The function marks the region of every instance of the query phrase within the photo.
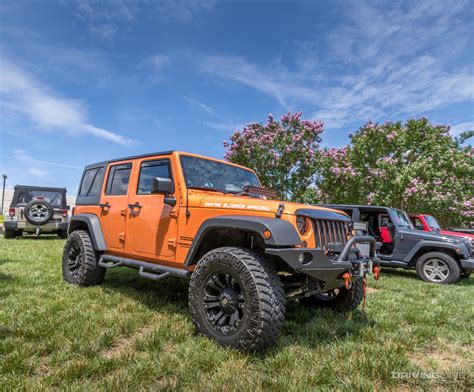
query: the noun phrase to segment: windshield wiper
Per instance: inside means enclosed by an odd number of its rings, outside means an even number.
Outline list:
[[[222,193],[227,194],[227,192],[223,190],[217,189],[217,188],[202,186],[204,187],[194,186],[189,186],[188,188],[190,189],[205,190],[211,191],[218,192]]]
[[[277,198],[276,192],[274,190],[257,187],[246,185],[241,191],[229,192],[231,193],[238,196],[242,195],[245,196],[263,196],[275,199]]]

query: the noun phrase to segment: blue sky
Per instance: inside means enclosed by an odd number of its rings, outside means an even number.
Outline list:
[[[278,116],[290,111],[302,111],[304,118],[321,119],[327,124],[322,143],[327,146],[342,146],[348,142],[348,134],[366,121],[402,120],[425,115],[435,123],[450,124],[454,134],[474,127],[474,1],[468,1],[301,1],[159,0],[0,1],[0,172],[8,174],[10,187],[18,183],[68,187],[69,194],[75,194],[82,166],[95,161],[153,151],[177,149],[218,157],[224,154],[222,143],[234,130],[251,121],[265,121],[268,112]]]

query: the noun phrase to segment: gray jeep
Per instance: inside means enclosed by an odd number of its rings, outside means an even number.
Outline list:
[[[474,267],[474,244],[467,239],[436,233],[416,230],[407,214],[403,211],[393,208],[381,206],[354,205],[327,204],[326,207],[333,208],[346,212],[353,221],[356,235],[371,235],[378,243],[377,255],[380,259],[380,266],[399,268],[415,268],[419,278],[427,282],[443,284],[455,283],[461,279],[469,277]],[[363,252],[363,245],[358,245],[359,249]]]
[[[61,188],[17,185],[14,189],[14,195],[10,206],[9,213],[4,222],[4,238],[9,239],[21,236],[24,232],[38,235],[44,233],[51,233],[56,234],[62,238],[67,238],[67,229],[69,221],[68,214],[69,208],[66,201],[66,188]]]

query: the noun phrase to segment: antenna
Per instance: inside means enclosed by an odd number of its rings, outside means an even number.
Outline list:
[[[191,214],[189,210],[189,191],[188,182],[186,179],[186,213],[185,211],[186,218],[189,218]]]

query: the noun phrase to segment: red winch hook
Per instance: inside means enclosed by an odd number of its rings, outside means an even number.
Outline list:
[[[380,274],[381,268],[378,266],[374,266],[373,269],[373,275],[375,280],[378,280],[380,276]]]
[[[348,289],[350,288],[352,284],[351,279],[352,277],[350,273],[344,273],[342,276],[342,277],[345,281],[345,283],[344,284],[346,289]]]

